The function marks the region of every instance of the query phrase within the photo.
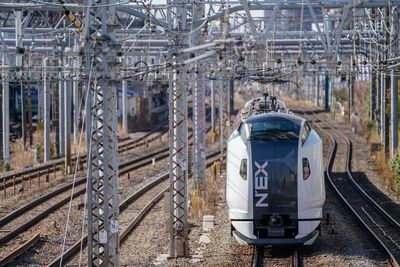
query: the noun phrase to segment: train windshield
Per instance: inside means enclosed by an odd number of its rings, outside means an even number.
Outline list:
[[[256,121],[249,124],[251,131],[250,139],[255,140],[291,140],[299,138],[300,125],[297,124],[289,120],[279,118],[271,120],[265,121]]]

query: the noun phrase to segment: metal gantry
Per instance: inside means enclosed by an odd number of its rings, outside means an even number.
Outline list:
[[[296,93],[298,99],[316,100],[317,105],[324,104],[326,111],[332,108],[332,95],[338,75],[352,77],[348,87],[349,99],[348,118],[354,113],[354,82],[367,75],[371,81],[370,92],[370,119],[378,125],[385,153],[394,156],[398,146],[397,102],[399,66],[398,49],[398,0],[386,1],[305,0],[300,3],[295,1],[249,1],[245,0],[213,1],[169,0],[164,4],[128,1],[124,2],[86,0],[83,4],[78,1],[63,1],[46,5],[30,1],[3,1],[0,5],[0,39],[2,90],[3,160],[9,160],[9,104],[7,95],[17,83],[22,101],[21,107],[23,140],[26,141],[25,83],[29,80],[42,86],[44,135],[44,162],[51,160],[51,123],[55,124],[58,155],[67,155],[66,170],[70,165],[68,160],[71,128],[70,116],[73,111],[73,136],[76,145],[80,126],[79,117],[85,114],[89,155],[88,172],[89,183],[88,194],[89,264],[95,266],[118,265],[118,178],[116,144],[117,104],[117,83],[122,89],[122,127],[128,131],[127,93],[130,80],[140,77],[149,85],[148,73],[163,72],[169,81],[170,151],[170,230],[169,251],[170,257],[187,256],[189,251],[188,236],[188,139],[187,126],[188,92],[192,90],[193,116],[193,178],[200,189],[205,189],[205,128],[205,94],[211,86],[211,119],[213,132],[217,121],[216,106],[219,105],[220,143],[222,149],[229,131],[232,108],[233,85],[241,82],[250,83],[258,78],[272,85],[270,91]],[[128,63],[128,59],[147,63],[146,69]],[[79,95],[88,108],[79,115],[81,106]],[[82,30],[85,37],[78,41],[76,37]],[[154,55],[158,55],[157,63],[151,64]],[[289,81],[282,86],[274,81],[278,79],[282,82]],[[262,15],[255,15],[254,10],[263,11]],[[73,110],[71,108],[71,91],[73,91]],[[215,96],[215,91],[220,96],[218,105]],[[235,67],[243,67],[243,71],[235,71]],[[24,57],[29,59],[29,66],[24,61]],[[266,84],[258,87],[265,90]],[[85,98],[89,87],[89,97]]]
[[[205,171],[206,167],[206,120],[205,97],[206,90],[205,85],[206,73],[205,66],[205,62],[199,61],[195,64],[193,94],[193,176],[195,183],[195,189],[199,188],[204,193],[206,185],[206,175]],[[202,2],[195,2],[193,9],[193,20],[199,20],[205,17],[205,4]],[[194,31],[192,35],[192,46],[200,46],[205,38],[205,33],[202,28]],[[204,50],[197,50],[195,55],[199,56],[203,54]]]
[[[187,31],[187,0],[168,0],[167,3],[168,28],[170,36],[170,52],[173,67],[170,73],[169,94],[169,107],[170,125],[169,136],[170,158],[169,164],[170,194],[170,217],[169,228],[170,226],[169,255],[172,257],[178,257],[187,256],[189,252],[188,236],[187,189],[188,167],[187,110],[187,75],[185,67],[182,63],[185,57],[182,51],[184,47],[188,45],[187,35],[183,34]]]
[[[88,178],[88,262],[89,266],[119,266],[119,227],[118,218],[119,212],[118,187],[117,133],[117,118],[116,114],[117,106],[115,72],[111,70],[117,66],[116,45],[114,36],[115,18],[115,11],[111,1],[103,0],[99,2],[88,0],[86,10],[85,40],[88,52],[86,60],[93,63],[92,68],[85,71],[93,71],[93,79],[88,85],[90,89],[90,113],[86,116],[90,116],[88,128],[90,139]]]

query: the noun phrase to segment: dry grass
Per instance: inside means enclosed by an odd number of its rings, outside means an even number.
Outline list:
[[[35,164],[35,151],[31,149],[24,150],[23,142],[19,138],[15,143],[11,143],[10,150],[12,151],[11,156],[10,164],[11,164],[12,169],[18,169],[27,167],[32,165]]]
[[[220,172],[219,168],[220,164],[215,164],[210,168],[209,168],[207,172],[206,187],[206,191],[202,190],[198,187],[192,195],[191,200],[191,218],[197,221],[200,221],[204,215],[211,215],[215,214],[217,201],[218,191],[219,186],[217,185],[220,181]]]
[[[390,184],[391,188],[395,188],[395,177],[393,173],[390,168],[389,162],[385,156],[383,151],[381,150],[376,152],[374,156],[375,160],[376,170],[379,173],[386,183]],[[369,149],[371,148],[371,144],[376,143],[381,143],[380,138],[377,132],[373,131],[367,141]]]
[[[84,131],[80,133],[79,132],[78,137],[77,144],[74,144],[71,139],[71,154],[76,155],[78,151],[79,149],[79,152],[80,156],[85,155],[87,152],[87,146],[86,131]],[[81,142],[80,149],[79,148],[80,137],[81,138],[82,138]],[[82,137],[80,136],[81,134],[82,136]]]
[[[386,158],[383,151],[378,151],[376,154],[376,160],[375,158],[376,164],[376,168],[378,173],[384,178],[385,182],[389,183],[394,189],[395,179],[395,177],[394,176],[390,169],[389,162]]]

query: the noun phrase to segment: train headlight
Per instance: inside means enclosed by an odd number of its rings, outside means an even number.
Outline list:
[[[240,176],[245,180],[247,180],[247,159],[243,159],[241,160],[240,169]]]
[[[310,168],[310,166],[309,162],[307,158],[303,158],[302,160],[303,168],[303,180],[307,180],[309,177],[311,173]]]

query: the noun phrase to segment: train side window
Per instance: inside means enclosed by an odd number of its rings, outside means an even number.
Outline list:
[[[240,171],[240,176],[243,178],[241,179],[247,180],[247,159],[243,159],[241,160]]]
[[[307,158],[303,158],[302,160],[303,170],[303,180],[307,180],[309,177],[311,173],[310,166],[309,162]]]
[[[308,122],[309,121],[305,121],[304,126],[301,137],[302,141],[302,145],[304,144],[308,137],[311,131],[311,128]]]

